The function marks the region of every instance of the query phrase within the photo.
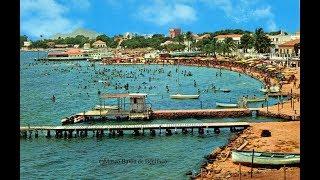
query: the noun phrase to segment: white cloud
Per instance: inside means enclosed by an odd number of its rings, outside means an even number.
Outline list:
[[[260,0],[233,0],[235,1],[229,0],[198,0],[206,4],[210,7],[214,9],[218,9],[222,10],[229,19],[236,23],[247,23],[254,20],[266,23],[267,27],[270,29],[276,29],[276,24],[274,20],[274,14],[273,14],[271,6],[269,6],[261,7],[261,5],[257,5],[259,1]]]
[[[21,20],[20,19],[21,25],[21,30],[28,35],[34,37],[38,37],[43,34],[45,37],[49,37],[57,33],[62,33],[69,32],[81,26],[82,24],[81,20],[72,21],[64,16],[69,10],[67,7],[53,0],[21,0],[20,6]]]
[[[272,7],[268,6],[264,8],[255,9],[252,14],[254,17],[259,19],[260,18],[272,18],[274,16],[272,12],[271,13],[271,8]]]
[[[277,31],[278,29],[278,28],[275,22],[273,21],[275,20],[269,20],[267,23],[267,27],[269,31]]]
[[[138,11],[138,17],[144,20],[161,26],[163,25],[175,23],[190,23],[196,20],[197,19],[196,12],[191,6],[183,4],[177,3],[170,3],[170,1],[165,1],[157,0],[153,2],[155,3],[145,6],[141,6]]]

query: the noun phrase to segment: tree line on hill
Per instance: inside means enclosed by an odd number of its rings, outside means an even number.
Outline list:
[[[228,54],[237,49],[242,49],[246,53],[248,49],[253,48],[260,53],[267,53],[272,46],[271,41],[267,36],[267,34],[277,35],[281,33],[280,31],[270,32],[269,33],[264,32],[262,28],[257,28],[254,32],[238,29],[232,29],[222,30],[211,33],[210,32],[198,34],[200,36],[206,34],[210,34],[209,38],[204,38],[196,42],[195,38],[193,36],[192,32],[189,31],[183,34],[181,34],[171,39],[170,37],[166,37],[162,34],[155,34],[150,38],[146,38],[142,36],[136,36],[127,39],[123,39],[121,46],[125,48],[131,49],[138,48],[144,48],[149,47],[158,50],[165,50],[169,51],[184,50],[187,46],[183,43],[186,41],[190,42],[190,44],[187,48],[188,50],[195,49],[206,52],[206,53],[215,55],[217,53]],[[48,42],[53,42],[55,44],[66,44],[73,45],[78,44],[81,48],[86,42],[91,44],[97,40],[105,41],[107,47],[116,48],[118,45],[119,41],[122,37],[118,35],[116,36],[110,37],[104,34],[98,36],[94,39],[90,39],[82,35],[78,35],[74,37],[70,37],[54,39],[44,39],[40,40],[32,41],[31,48],[50,48],[50,43]],[[240,34],[244,35],[241,37],[240,44],[236,44],[231,38],[226,38],[223,42],[218,42],[215,36],[226,34]],[[23,47],[23,42],[28,40],[28,36],[22,35],[24,36],[20,36],[20,46]],[[160,45],[169,40],[175,43],[169,43],[165,45]]]

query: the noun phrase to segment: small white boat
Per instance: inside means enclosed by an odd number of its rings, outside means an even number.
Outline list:
[[[269,92],[269,89],[265,88],[261,88],[260,91],[265,93]]]
[[[276,93],[280,92],[280,87],[278,86],[271,86],[269,89],[265,88],[260,89],[261,92],[268,93],[268,92],[272,93]]]
[[[295,164],[299,164],[300,162],[300,154],[289,153],[285,153],[265,152],[256,152],[252,153],[252,151],[232,151],[232,160],[234,163],[238,163],[249,164],[252,162],[252,154],[253,156],[253,164],[264,165],[278,165]]]
[[[248,98],[246,99],[248,103],[249,102],[261,102],[266,100],[266,98],[264,97],[262,98]]]
[[[61,123],[62,125],[71,124],[73,123],[73,119],[72,118],[66,117],[67,118],[63,118],[61,121]]]
[[[235,108],[238,107],[238,104],[226,103],[222,103],[216,102],[216,106],[219,107]]]
[[[220,89],[220,91],[225,92],[230,92],[232,90],[228,89]]]
[[[271,86],[270,89],[271,94],[272,93],[276,93],[280,91],[280,87],[278,86]]]
[[[186,95],[180,94],[176,94],[174,95],[170,95],[170,98],[173,99],[198,99],[199,97],[199,95]]]

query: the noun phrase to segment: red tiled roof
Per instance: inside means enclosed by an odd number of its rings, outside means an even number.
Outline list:
[[[293,47],[295,44],[300,43],[300,38],[296,39],[295,39],[284,43],[278,46],[281,47]]]
[[[242,34],[228,34],[224,35],[218,35],[214,37],[217,38],[225,38],[232,37],[230,38],[237,37],[242,37]]]

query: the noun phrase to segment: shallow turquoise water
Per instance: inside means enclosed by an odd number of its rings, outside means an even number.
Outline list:
[[[20,120],[21,124],[59,124],[62,117],[86,110],[98,104],[99,100],[97,95],[97,91],[112,93],[128,92],[123,89],[115,89],[114,84],[119,82],[122,87],[125,83],[129,83],[129,92],[143,92],[151,94],[148,99],[154,109],[185,109],[200,108],[200,100],[204,108],[215,108],[215,102],[234,101],[243,95],[250,95],[262,96],[259,90],[262,83],[245,75],[239,77],[238,73],[222,70],[222,77],[216,76],[217,69],[179,66],[180,75],[179,80],[182,86],[176,87],[178,79],[175,66],[163,66],[157,65],[143,66],[139,65],[131,66],[104,66],[97,64],[93,66],[87,62],[37,62],[32,60],[39,54],[24,51],[21,55],[20,78]],[[25,140],[20,140],[20,173],[21,179],[47,178],[68,179],[148,179],[156,177],[158,179],[187,179],[185,173],[189,170],[198,170],[203,159],[203,156],[211,152],[214,148],[224,145],[232,134],[226,129],[217,135],[210,131],[204,136],[200,136],[196,133],[185,135],[180,133],[172,136],[158,135],[152,138],[147,131],[146,136],[134,137],[130,134],[126,134],[122,137],[111,138],[107,136],[98,141],[95,137],[64,140],[48,139],[41,137],[37,139]],[[166,123],[201,122],[252,121],[278,121],[274,119],[259,117],[244,117],[246,118],[198,119],[192,119],[168,120],[162,119],[149,122],[114,122],[107,122],[111,124]],[[117,160],[122,159],[145,160],[149,158],[156,158],[165,162],[152,165],[142,163],[103,165],[98,162],[103,159]],[[199,100],[176,101],[169,98],[170,94],[181,92],[192,94],[196,93],[199,88],[201,92]],[[110,78],[111,70],[107,73],[107,69],[115,69],[119,71],[136,72],[137,79],[133,78],[115,77]],[[213,83],[216,87],[232,89],[230,93],[221,93],[205,92]],[[185,70],[194,74],[187,77],[180,73]],[[98,81],[109,81],[112,85],[108,87]],[[163,67],[164,73],[152,73]],[[56,95],[56,102],[51,101],[51,95]],[[94,72],[102,72],[106,69],[105,74],[97,74]],[[166,91],[165,85],[169,86],[170,92]],[[166,76],[170,70],[173,76]],[[195,79],[198,87],[193,87]],[[271,99],[269,104],[275,103],[275,100]],[[138,90],[139,84],[143,89]],[[114,103],[112,100],[105,103]],[[262,104],[256,104],[252,106],[259,106]],[[142,71],[142,76],[138,70]]]

